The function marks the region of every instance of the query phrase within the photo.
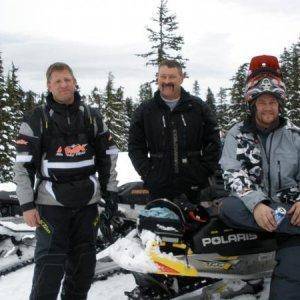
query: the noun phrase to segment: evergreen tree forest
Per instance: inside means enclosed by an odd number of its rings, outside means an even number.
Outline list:
[[[38,94],[30,90],[25,92],[18,78],[18,67],[12,64],[6,75],[4,71],[4,63],[0,51],[0,167],[0,182],[12,181],[13,175],[13,167],[15,152],[14,141],[23,116],[25,111],[32,110],[35,106],[45,102],[46,93]],[[105,86],[95,86],[88,95],[82,95],[83,99],[89,104],[99,109],[120,151],[127,151],[128,130],[133,113],[140,102],[150,100],[154,94],[150,83],[141,84],[137,95],[125,98],[123,86],[115,86],[114,75],[109,72]],[[220,129],[225,132],[234,124],[242,119],[247,112],[247,108],[243,100],[246,75],[248,66],[245,62],[237,69],[235,74],[228,74],[228,78],[232,79],[229,87],[220,87],[215,96],[210,88],[206,86],[206,95],[203,100],[209,105],[216,115]],[[163,28],[166,40],[167,47],[160,47],[158,43],[159,38],[154,30],[147,29],[153,42],[152,50],[140,56],[148,59],[147,65],[156,65],[164,58],[178,59],[183,65],[186,60],[182,58],[180,51],[184,39],[180,36],[175,36],[173,31],[177,29],[176,16],[169,13],[166,6],[167,0],[161,0],[161,4],[158,10],[158,17],[152,20]],[[300,126],[300,54],[300,39],[299,41],[284,49],[280,57],[281,68],[287,89],[288,99],[285,105],[285,114],[295,125]],[[200,83],[196,79],[190,92],[200,97]],[[168,18],[161,25],[163,18]],[[177,48],[173,47],[177,42]],[[172,42],[170,37],[175,38]]]

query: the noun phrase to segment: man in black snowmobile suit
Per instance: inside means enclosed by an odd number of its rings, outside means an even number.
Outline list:
[[[165,198],[175,202],[185,211],[197,210],[196,206],[199,202],[201,191],[209,186],[209,178],[216,171],[221,151],[219,132],[215,118],[208,105],[199,98],[191,95],[181,87],[184,77],[181,65],[177,61],[167,60],[160,63],[157,80],[158,88],[151,100],[141,103],[134,113],[129,132],[129,141],[128,145],[129,155],[134,167],[149,190],[152,199]],[[143,281],[135,274],[137,284],[143,285]],[[182,193],[186,197],[179,197]]]
[[[30,299],[56,300],[60,289],[61,281],[64,277],[61,295],[61,299],[86,299],[93,278],[96,260],[96,250],[95,245],[99,222],[98,205],[101,196],[106,200],[107,212],[111,217],[116,209],[114,202],[116,195],[117,185],[115,168],[117,156],[117,149],[112,140],[109,132],[98,110],[91,108],[83,103],[79,94],[76,90],[76,80],[70,67],[64,63],[53,63],[46,72],[48,93],[45,105],[36,108],[25,116],[20,128],[16,143],[17,149],[15,168],[15,181],[17,185],[17,194],[23,213],[24,219],[29,226],[36,226],[36,235],[37,241],[35,253],[35,265],[32,289]]]
[[[295,300],[300,298],[300,263],[298,256],[300,249],[300,193],[299,189],[300,173],[300,129],[286,120],[282,115],[284,102],[286,101],[286,93],[277,58],[272,56],[263,55],[251,59],[245,92],[245,99],[249,105],[250,113],[247,119],[235,125],[227,134],[220,163],[222,167],[225,183],[231,191],[231,196],[223,199],[220,208],[220,217],[229,226],[251,230],[265,231],[273,233],[275,238],[280,233],[278,240],[278,249],[276,255],[277,264],[273,273],[270,291],[270,300],[280,299]],[[286,214],[281,222],[277,221],[276,210],[280,206],[286,210]]]

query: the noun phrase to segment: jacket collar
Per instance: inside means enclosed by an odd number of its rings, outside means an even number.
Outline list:
[[[81,97],[79,93],[76,91],[74,94],[74,103],[70,105],[61,104],[57,102],[53,99],[53,97],[52,93],[48,93],[47,97],[46,98],[46,102],[49,108],[56,112],[58,112],[62,114],[66,114],[66,110],[67,111],[72,114],[74,112],[78,111],[81,101]]]
[[[179,101],[177,105],[174,109],[173,111],[184,109],[186,109],[186,104],[191,101],[190,94],[181,87],[181,93]],[[169,108],[168,106],[162,98],[161,98],[159,89],[154,94],[154,101],[161,107],[165,109],[169,110]]]

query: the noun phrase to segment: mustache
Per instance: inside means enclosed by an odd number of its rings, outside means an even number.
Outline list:
[[[170,83],[166,83],[168,84],[162,84],[162,86],[163,88],[168,87],[170,87],[174,89],[174,84]]]

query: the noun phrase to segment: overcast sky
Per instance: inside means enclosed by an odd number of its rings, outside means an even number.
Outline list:
[[[127,96],[137,97],[139,85],[144,82],[152,80],[155,70],[145,67],[145,60],[133,54],[149,51],[149,45],[145,25],[154,26],[151,20],[157,10],[159,0],[28,0],[0,0],[0,49],[6,73],[10,67],[12,60],[19,69],[20,84],[26,90],[30,89],[36,92],[45,91],[45,72],[49,64],[58,61],[68,62],[73,68],[82,92],[88,94],[94,86],[104,88],[109,70],[114,74],[116,86],[122,85]],[[183,56],[189,59],[187,66],[189,77],[183,84],[186,89],[191,90],[194,80],[199,80],[203,98],[209,85],[216,94],[220,86],[226,87],[230,85],[229,79],[234,75],[238,67],[255,55],[264,54],[280,55],[284,49],[297,41],[300,35],[300,1],[293,0],[169,0],[168,7],[171,12],[176,14],[179,25],[179,33],[184,36]]]

